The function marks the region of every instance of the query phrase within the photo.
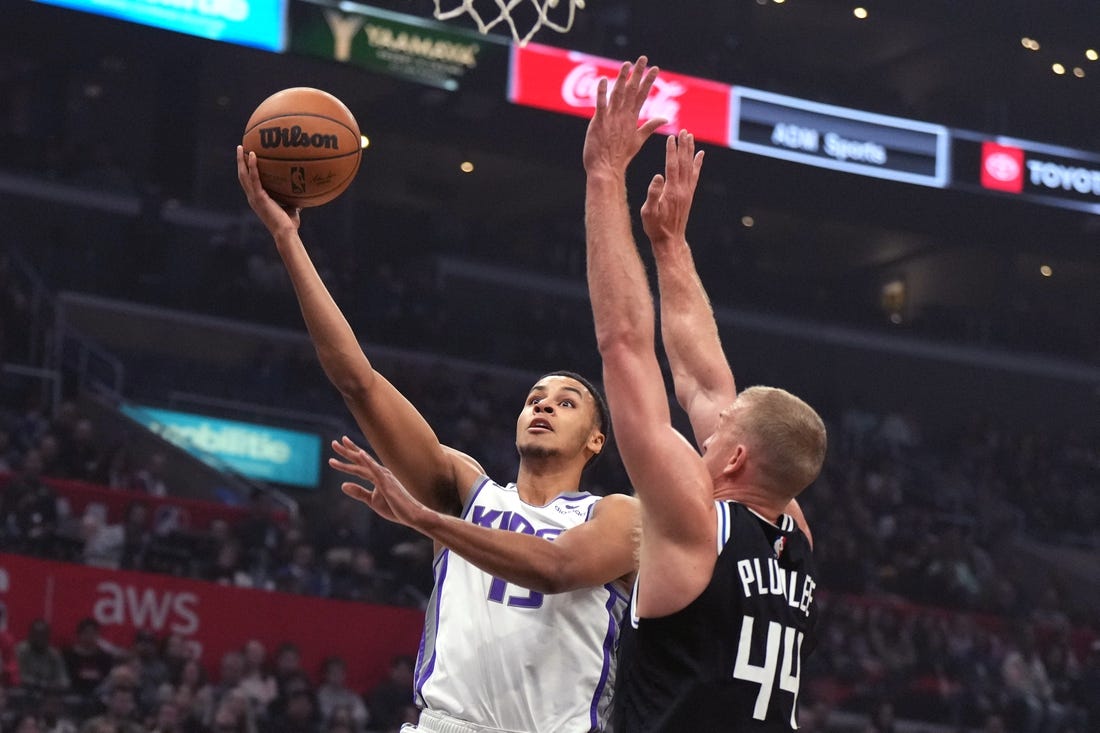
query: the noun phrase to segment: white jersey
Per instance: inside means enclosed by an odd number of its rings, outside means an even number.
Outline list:
[[[541,594],[493,577],[446,548],[434,560],[435,585],[427,611],[414,681],[418,705],[482,726],[525,733],[582,733],[604,730],[609,716],[619,625],[628,599],[612,584],[557,594]],[[584,493],[563,494],[544,507],[525,504],[514,483],[504,487],[482,476],[464,507],[462,518],[477,525],[533,534],[552,540],[563,531],[586,522],[600,497]]]

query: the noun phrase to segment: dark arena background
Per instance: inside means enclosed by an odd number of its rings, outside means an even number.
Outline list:
[[[410,712],[408,655],[415,656],[431,577],[431,545],[342,496],[327,441],[357,429],[317,362],[281,262],[237,184],[233,154],[253,108],[288,86],[320,87],[346,102],[369,141],[355,183],[335,201],[303,212],[302,238],[375,365],[421,408],[444,442],[477,455],[499,481],[515,476],[514,418],[533,379],[554,368],[601,374],[584,278],[582,145],[594,78],[643,53],[670,75],[653,104],[696,133],[707,155],[688,233],[739,384],[785,386],[815,406],[827,421],[831,446],[823,475],[803,496],[821,570],[822,641],[801,672],[800,731],[1083,733],[1100,729],[1100,4],[1087,0],[784,0],[588,0],[569,34],[543,29],[523,48],[504,35],[481,36],[467,20],[433,21],[431,2],[326,3],[303,0],[85,3],[6,0],[0,52],[0,597],[2,603],[0,729],[67,731],[106,716],[116,687],[136,688],[135,725],[147,730],[297,732],[294,698],[309,697],[313,731],[395,731]],[[630,170],[634,217],[664,150],[652,139]],[[629,490],[613,450],[586,477],[594,493]],[[121,7],[179,26],[185,33],[111,16]],[[344,681],[324,666],[334,655],[345,663]]]

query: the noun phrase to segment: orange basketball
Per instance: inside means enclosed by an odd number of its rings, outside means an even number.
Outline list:
[[[359,128],[350,110],[336,97],[324,91],[307,87],[296,87],[282,90],[265,99],[256,109],[247,122],[242,144],[246,152],[255,152],[261,184],[271,197],[284,205],[300,207],[318,206],[334,199],[347,189],[359,168],[361,157],[361,138]]]

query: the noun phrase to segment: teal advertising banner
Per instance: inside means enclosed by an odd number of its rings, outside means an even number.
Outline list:
[[[202,2],[167,2],[163,0],[36,0],[42,3],[78,10],[195,36],[273,51],[283,51],[285,38],[285,12],[287,0],[209,0]]]
[[[505,39],[484,36],[473,31],[416,16],[390,12],[351,2],[330,4],[315,0],[299,0],[291,6],[288,51],[358,66],[369,70],[452,91],[475,79],[490,78],[496,87],[502,90],[506,82],[509,45]]]
[[[158,435],[187,451],[209,465],[218,468],[229,468],[245,476],[266,481],[308,488],[317,488],[320,478],[321,438],[314,434],[277,428],[258,424],[226,420],[207,416],[136,405],[123,405],[122,412]]]

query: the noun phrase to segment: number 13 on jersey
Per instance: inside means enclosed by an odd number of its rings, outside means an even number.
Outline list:
[[[497,603],[505,604],[511,607],[534,609],[543,606],[544,594],[535,591],[514,586],[521,592],[506,595],[506,591],[509,584],[502,579],[493,577],[487,600]]]
[[[752,716],[758,720],[765,720],[777,677],[779,689],[793,694],[790,723],[792,728],[798,727],[795,719],[801,670],[801,647],[804,634],[791,627],[785,627],[776,622],[768,622],[767,635],[763,646],[765,654],[763,665],[750,663],[750,652],[759,646],[753,641],[754,618],[746,615],[743,619],[733,675],[735,679],[756,683],[760,686]],[[782,649],[782,663],[780,666],[780,653]]]

